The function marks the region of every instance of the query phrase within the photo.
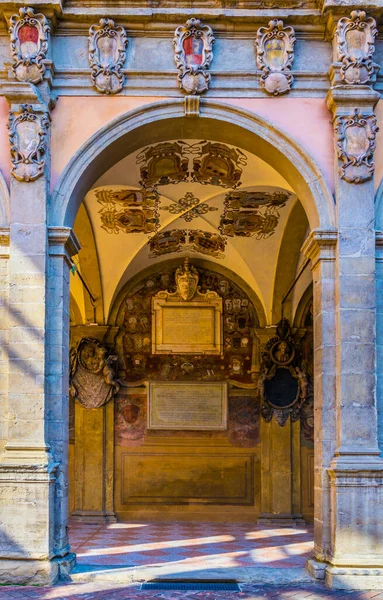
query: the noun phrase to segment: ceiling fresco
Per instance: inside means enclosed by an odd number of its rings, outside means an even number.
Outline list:
[[[281,241],[288,218],[297,199],[288,183],[278,172],[256,156],[231,145],[208,140],[187,139],[166,141],[143,148],[127,156],[101,176],[84,198],[84,204],[96,244],[103,292],[104,312],[106,317],[116,294],[126,282],[140,271],[165,259],[187,256],[204,258],[223,265],[244,279],[259,297],[267,315],[271,309],[274,281]]]

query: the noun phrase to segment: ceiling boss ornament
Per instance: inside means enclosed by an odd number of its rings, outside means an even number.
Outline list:
[[[33,181],[40,177],[44,172],[46,162],[45,158],[47,138],[49,131],[49,117],[47,113],[41,112],[35,112],[31,105],[20,105],[19,110],[10,112],[8,124],[10,145],[11,161],[12,165],[11,172],[14,177],[20,181]]]
[[[124,74],[122,70],[125,61],[128,42],[125,29],[121,26],[115,26],[114,20],[108,19],[100,19],[99,25],[90,26],[88,41],[89,47],[89,62],[92,70],[91,75],[92,84],[99,92],[107,94],[116,94],[122,90],[124,81]]]
[[[367,115],[360,113],[359,109],[355,109],[353,115],[341,115],[334,118],[334,129],[336,136],[336,148],[339,161],[339,171],[341,178],[350,183],[361,183],[370,179],[373,175],[375,167],[373,160],[373,156],[376,146],[376,133],[380,130],[377,126],[377,120],[374,114]]]
[[[42,81],[46,68],[44,61],[46,57],[48,49],[48,43],[50,28],[46,18],[42,13],[35,14],[32,7],[19,8],[19,15],[13,15],[10,19],[10,38],[11,52],[14,62],[12,68],[14,75],[18,81],[25,81],[35,84]]]
[[[173,203],[167,206],[161,208],[162,211],[167,211],[173,214],[179,214],[183,213],[180,217],[187,222],[190,222],[194,219],[209,212],[218,210],[219,208],[211,207],[206,203],[200,203],[200,200],[194,196],[193,192],[187,192],[184,197]]]
[[[294,58],[294,46],[296,41],[294,29],[290,26],[283,27],[283,21],[275,19],[269,21],[268,27],[262,27],[258,29],[256,41],[256,50],[257,66],[262,72],[260,80],[261,86],[270,94],[277,95],[285,93],[289,91],[293,82],[293,77],[290,72]]]
[[[207,25],[203,25],[198,19],[192,18],[185,23],[187,24],[177,28],[173,42],[175,51],[175,60],[177,68],[179,72],[178,77],[180,88],[188,94],[200,94],[204,92],[208,89],[211,78],[209,71],[210,66],[213,59],[213,53],[212,49],[215,40],[212,29]]]
[[[348,84],[366,84],[371,78],[374,72],[375,66],[372,59],[375,48],[374,43],[378,32],[375,20],[371,17],[367,17],[364,11],[356,10],[351,12],[351,18],[346,17],[339,19],[335,33],[336,39],[337,60],[342,63],[340,70],[341,78]]]

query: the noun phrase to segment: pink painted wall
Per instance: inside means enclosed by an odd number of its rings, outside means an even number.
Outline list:
[[[0,168],[3,175],[9,187],[10,173],[11,164],[10,161],[10,154],[7,125],[8,121],[9,107],[8,103],[4,97],[0,97]]]

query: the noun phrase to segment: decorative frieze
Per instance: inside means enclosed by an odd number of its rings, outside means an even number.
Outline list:
[[[49,129],[49,115],[45,112],[39,112],[35,111],[32,105],[20,105],[19,110],[10,112],[8,124],[12,167],[11,172],[14,177],[20,181],[32,181],[40,177],[44,172],[46,162],[47,140]]]
[[[50,28],[46,18],[42,13],[35,14],[32,7],[19,8],[19,15],[13,15],[10,19],[10,40],[12,57],[14,61],[12,67],[13,72],[17,80],[28,82],[35,84],[42,81],[46,68],[44,63],[47,53]]]
[[[175,51],[175,60],[178,71],[178,80],[181,89],[189,94],[200,94],[208,90],[211,77],[209,70],[213,58],[213,52],[212,50],[215,39],[212,29],[207,25],[203,25],[198,19],[192,18],[185,23],[187,24],[177,28],[173,42]]]
[[[375,48],[374,46],[375,38],[378,32],[375,20],[371,17],[367,17],[364,11],[356,10],[351,12],[351,18],[346,17],[339,19],[335,33],[336,39],[336,46],[337,60],[342,63],[340,70],[341,79],[348,84],[366,84],[371,78],[374,72],[374,64],[372,59]]]
[[[260,80],[261,86],[269,93],[275,95],[279,95],[289,91],[293,82],[293,75],[290,73],[294,58],[294,45],[296,40],[294,29],[290,26],[283,27],[283,21],[275,19],[269,21],[268,27],[262,27],[258,29],[256,43],[257,66],[262,72]]]
[[[91,75],[92,84],[99,92],[107,94],[116,94],[122,90],[124,81],[124,74],[122,71],[126,56],[126,50],[128,43],[125,29],[121,26],[115,26],[114,20],[101,18],[99,24],[90,27],[88,40],[89,46],[89,62],[92,70]]]
[[[334,118],[334,130],[336,137],[336,148],[339,161],[339,171],[341,178],[350,183],[360,183],[369,180],[373,175],[375,167],[373,157],[376,146],[376,134],[379,130],[376,117],[373,113],[369,114],[363,114],[357,107],[351,115],[339,115]]]

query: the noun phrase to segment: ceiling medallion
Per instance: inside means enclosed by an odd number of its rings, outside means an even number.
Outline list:
[[[174,229],[158,233],[150,239],[149,244],[150,251],[149,258],[155,258],[167,254],[188,251],[202,254],[219,259],[226,258],[224,253],[226,244],[225,238],[217,233],[200,230]]]
[[[280,218],[280,209],[285,206],[290,197],[290,193],[281,191],[269,192],[262,192],[258,191],[254,192],[240,191],[242,192],[229,192],[226,196],[224,202],[224,211],[221,218],[219,230],[222,235],[232,237],[236,236],[245,237],[256,237],[256,239],[266,239],[274,234]]]
[[[153,146],[148,146],[137,155],[136,163],[140,166],[141,185],[145,188],[153,188],[164,185],[175,184],[182,182],[195,182],[205,185],[212,185],[235,189],[241,185],[242,167],[247,165],[247,156],[237,148],[232,148],[224,144],[204,140],[192,144],[182,141],[161,143]]]
[[[183,213],[180,218],[181,218],[187,222],[190,222],[194,219],[202,215],[212,211],[216,211],[219,209],[214,207],[210,207],[207,203],[200,203],[200,200],[194,196],[193,192],[187,192],[184,197],[173,203],[167,206],[161,208],[160,210],[169,212],[172,214],[179,214]]]
[[[120,230],[126,233],[156,233],[159,226],[159,217],[158,208],[159,200],[158,195],[155,191],[122,189],[118,190],[106,189],[100,189],[95,192],[97,200],[102,206],[99,212],[103,229],[110,234],[119,234]]]

